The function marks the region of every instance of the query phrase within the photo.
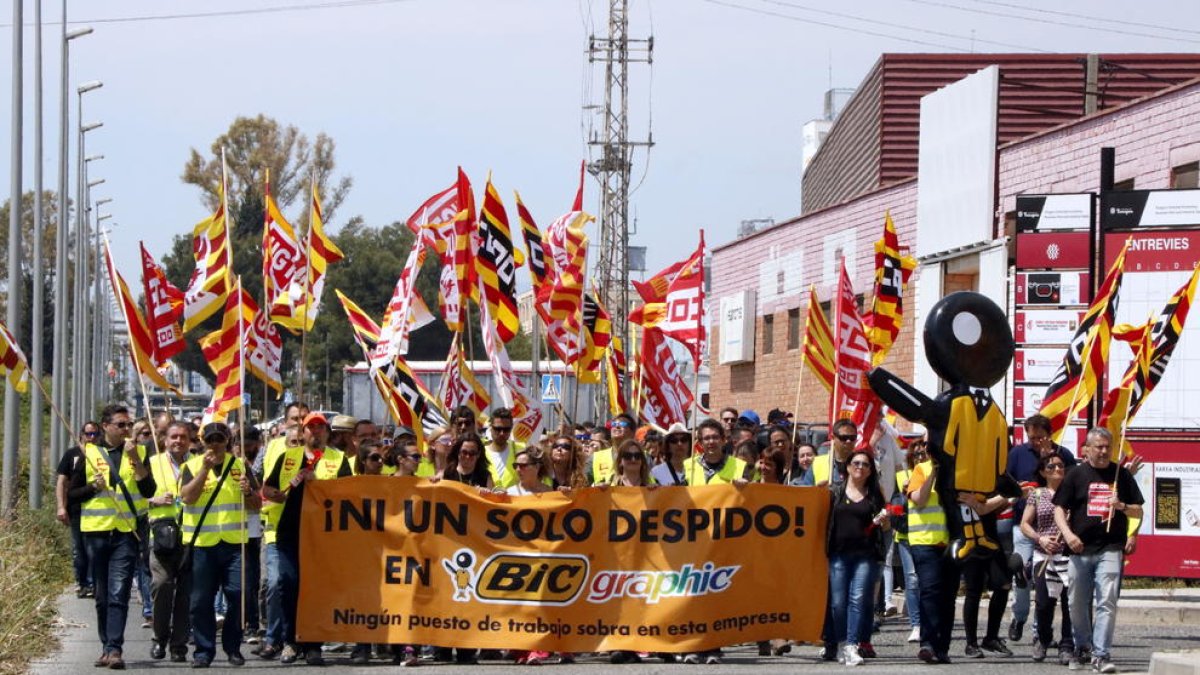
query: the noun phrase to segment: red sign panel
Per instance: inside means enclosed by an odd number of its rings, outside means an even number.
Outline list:
[[[1127,238],[1132,238],[1126,258],[1125,272],[1157,272],[1190,271],[1200,259],[1200,230],[1157,230],[1105,235],[1105,268],[1110,265],[1119,253]]]
[[[1090,234],[1086,232],[1048,232],[1044,233],[1022,233],[1016,239],[1016,267],[1023,269],[1036,269],[1040,268],[1057,269],[1085,269],[1089,267],[1090,247],[1089,242]]]

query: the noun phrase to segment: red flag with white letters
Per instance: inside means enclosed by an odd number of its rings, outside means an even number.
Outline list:
[[[160,365],[185,349],[185,343],[179,321],[183,314],[184,294],[168,281],[163,270],[140,242],[143,272],[142,276],[146,307],[146,318],[153,344],[152,357],[156,365]]]
[[[871,352],[852,286],[843,259],[840,273],[835,314],[835,338],[837,377],[838,387],[843,395],[852,400],[864,400],[871,396],[871,391],[867,381],[866,374],[871,367]]]

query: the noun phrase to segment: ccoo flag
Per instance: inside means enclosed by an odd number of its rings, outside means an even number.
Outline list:
[[[163,389],[179,393],[177,389],[168,382],[158,370],[153,358],[154,339],[140,310],[130,294],[127,284],[114,267],[107,239],[104,244],[105,258],[109,280],[113,287],[114,296],[119,304],[129,332],[129,351],[136,372],[149,378],[151,382]]]
[[[153,341],[153,361],[160,365],[185,349],[186,345],[178,322],[183,313],[184,294],[168,281],[164,272],[145,248],[144,244],[140,244],[143,272],[142,276],[147,312],[148,325]]]
[[[295,330],[311,331],[318,312],[328,266],[343,259],[344,255],[332,240],[325,234],[322,208],[315,179],[311,187],[310,226],[306,242],[305,258],[307,263],[303,272],[289,287],[288,292],[278,297],[270,311],[275,322]]]

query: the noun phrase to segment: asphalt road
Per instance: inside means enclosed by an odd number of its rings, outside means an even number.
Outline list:
[[[931,672],[986,675],[992,673],[1066,673],[1067,669],[1049,661],[1039,664],[1030,661],[1029,635],[1021,645],[1010,645],[1015,654],[1010,658],[969,659],[962,655],[963,645],[961,634],[957,635],[951,654],[954,662],[951,666],[927,666],[915,658],[915,647],[904,642],[909,630],[906,619],[889,619],[874,641],[879,658],[866,661],[865,669],[910,673]],[[844,666],[819,661],[816,646],[794,646],[792,653],[781,657],[758,657],[755,644],[727,647],[723,664],[713,666],[665,664],[655,657],[638,664],[613,666],[602,656],[582,656],[576,665],[549,665],[545,667],[564,674],[619,670],[631,673],[681,673],[694,669],[713,674],[751,671],[755,673],[827,673],[847,670]],[[35,675],[73,675],[83,672],[99,672],[91,666],[100,651],[94,627],[94,606],[90,600],[77,600],[72,594],[60,598],[61,648],[57,653],[33,663],[30,670]],[[1119,616],[1113,653],[1115,662],[1123,672],[1147,671],[1152,652],[1191,649],[1200,646],[1200,625],[1122,623]],[[171,673],[192,672],[188,665],[149,660],[150,630],[141,628],[134,612],[126,633],[125,658],[129,669],[152,669],[156,672]],[[491,671],[514,671],[518,668],[501,661],[485,661],[479,666],[461,666],[423,662],[420,666],[440,673],[475,672],[481,667]],[[396,667],[385,661],[377,661],[367,666],[351,667],[348,654],[327,654],[327,667],[342,672],[376,672]],[[247,645],[243,651],[248,660],[244,668],[319,670],[299,664],[286,666],[253,658]],[[221,654],[212,667],[228,668]],[[981,620],[986,621],[986,609],[982,609]]]

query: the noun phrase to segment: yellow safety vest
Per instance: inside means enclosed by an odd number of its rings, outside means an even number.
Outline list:
[[[263,519],[264,543],[273,543],[275,539],[275,527],[284,504],[269,501],[264,499],[261,512]],[[287,449],[286,439],[283,435],[270,440],[261,452],[264,452],[263,471],[264,479],[271,474],[276,463]]]
[[[815,457],[812,467],[814,480],[814,485],[819,485],[823,483],[829,483],[831,474],[831,463],[832,449],[828,453]]]
[[[209,471],[202,492],[194,503],[183,506],[182,532],[184,542],[191,543],[194,535],[196,547],[211,547],[223,542],[234,544],[245,544],[248,539],[245,517],[246,510],[240,483],[245,471],[242,460],[227,452],[225,462]],[[195,456],[184,465],[194,479],[203,469],[203,456]],[[232,465],[215,498],[212,498],[213,491],[231,461]],[[212,504],[201,523],[200,518],[211,498]]]
[[[948,544],[949,540],[945,512],[941,506],[936,486],[931,489],[927,503],[924,507],[918,507],[910,498],[907,503],[908,515],[908,538],[910,546],[927,545],[935,546]],[[926,461],[919,465],[927,480],[932,480],[932,461]]]
[[[496,459],[499,455],[490,449],[490,445],[485,450],[488,460],[488,467],[495,489],[505,489],[518,483],[518,479],[514,466],[515,456],[525,449],[526,444],[514,440],[509,442],[509,448],[503,482],[500,477]]]
[[[433,477],[436,473],[436,469],[433,460],[427,457],[423,457],[418,464],[415,474],[416,477],[426,478]]]
[[[89,484],[93,481],[98,470],[104,477],[107,487],[81,505],[80,528],[82,532],[106,532],[110,531],[133,532],[136,526],[136,515],[145,513],[148,509],[148,501],[138,493],[133,465],[122,452],[117,476],[125,485],[133,502],[135,511],[131,512],[123,491],[111,482],[111,473],[108,451],[94,444],[88,444],[84,446],[85,464],[85,478]],[[145,446],[137,446],[144,462],[147,451]]]
[[[729,456],[719,471],[713,474],[711,478],[706,478],[705,470],[702,464],[702,455],[690,457],[684,461],[683,468],[685,479],[689,486],[712,484],[731,484],[734,480],[743,478],[746,467],[746,462],[736,457]]]
[[[594,484],[600,484],[609,482],[614,472],[614,452],[612,448],[606,448],[593,451],[592,458],[593,480]]]
[[[348,462],[350,466],[352,474],[359,475],[358,466],[358,457],[355,455],[348,457]]]
[[[305,448],[301,446],[288,448],[274,461],[283,461],[279,476],[279,489],[284,490],[304,465],[305,455]],[[344,458],[343,452],[332,448],[326,448],[314,471],[315,478],[321,480],[336,478]],[[273,508],[269,511],[264,507],[262,512],[265,516],[263,540],[267,545],[276,541],[277,526],[282,513],[283,503],[270,502]],[[273,471],[274,463],[271,467],[263,476],[270,476]]]
[[[904,488],[911,473],[911,470],[897,470],[896,475],[896,485],[901,494],[906,494]],[[902,532],[898,529],[894,529],[894,539],[898,542],[905,542],[909,539],[906,532]],[[907,523],[907,515],[906,520]]]
[[[180,493],[179,475],[175,471],[169,452],[164,451],[150,458],[149,467],[155,481],[156,489],[154,497],[161,497],[169,493],[175,497],[171,504],[162,506],[149,506],[149,519],[153,521],[165,518],[175,519],[178,515],[178,510],[176,506]]]

